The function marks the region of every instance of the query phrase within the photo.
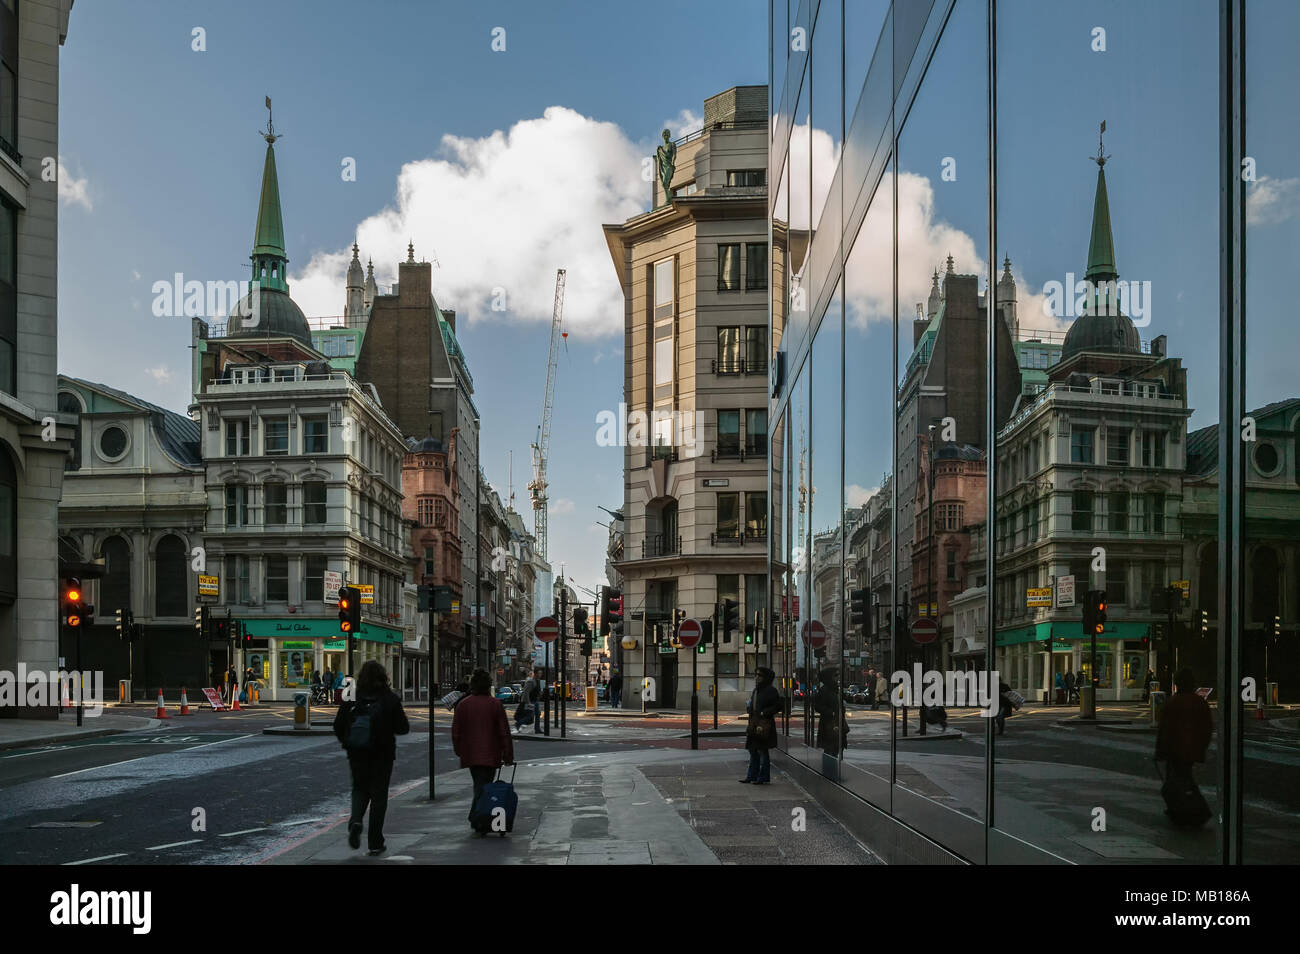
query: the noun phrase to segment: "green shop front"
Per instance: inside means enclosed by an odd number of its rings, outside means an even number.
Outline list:
[[[337,617],[314,619],[287,617],[283,618],[250,618],[243,621],[251,640],[249,646],[240,650],[242,657],[239,663],[241,672],[250,667],[264,683],[263,698],[272,701],[292,701],[295,690],[310,688],[313,673],[348,674],[347,639],[339,633]],[[372,622],[363,622],[354,640],[353,669],[358,672],[365,662],[372,659],[381,662],[393,680],[400,664],[402,645],[402,630]]]
[[[1056,673],[1083,673],[1086,680],[1091,668],[1092,640],[1082,637],[1080,622],[1074,621],[1048,621],[999,631],[996,638],[995,663],[1002,679],[1029,699],[1040,701],[1054,688]],[[1097,670],[1100,680],[1098,701],[1141,700],[1146,669],[1154,667],[1154,656],[1150,646],[1151,626],[1144,622],[1119,621],[1108,624],[1096,641]]]

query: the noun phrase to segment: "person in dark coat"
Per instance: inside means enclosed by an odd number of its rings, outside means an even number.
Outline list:
[[[623,676],[619,673],[615,673],[609,681],[608,690],[610,702],[613,708],[617,708],[621,707],[621,692],[623,685]]]
[[[1172,783],[1185,782],[1195,786],[1193,763],[1204,762],[1214,731],[1213,719],[1207,700],[1197,693],[1195,676],[1191,668],[1182,668],[1175,676],[1175,691],[1164,707],[1157,734],[1155,759],[1168,762],[1168,778]]]
[[[770,749],[776,745],[775,717],[781,711],[783,704],[779,693],[774,684],[775,671],[766,667],[761,667],[756,672],[755,687],[747,704],[749,716],[746,743],[746,748],[750,754],[750,763],[746,778],[741,783],[770,784]]]
[[[364,748],[348,748],[348,757],[352,780],[352,812],[348,829],[348,844],[354,849],[358,849],[367,805],[370,810],[367,838],[370,855],[379,855],[387,848],[382,834],[388,801],[388,789],[395,760],[396,736],[409,733],[410,726],[400,700],[389,686],[388,673],[380,662],[371,659],[363,665],[358,678],[355,701],[341,702],[333,724],[335,734],[346,749],[355,711],[370,714],[370,744]]]
[[[1064,677],[1067,704],[1071,704],[1075,701],[1076,693],[1076,677],[1072,670],[1067,670]]]
[[[995,719],[998,735],[1004,734],[1006,718],[1011,715],[1016,707],[1009,695],[1012,691],[1011,687],[1003,681],[999,680],[999,709]]]
[[[1144,678],[1143,687],[1143,693],[1142,702],[1145,703],[1149,701],[1152,683],[1154,682],[1154,672],[1150,669],[1148,669]]]
[[[473,798],[468,819],[473,822],[475,809],[486,785],[492,781],[499,766],[513,764],[513,746],[508,719],[502,703],[491,694],[492,679],[486,671],[481,669],[474,672],[469,683],[469,694],[457,701],[454,710],[451,733],[455,754],[460,758],[461,766],[470,770],[473,783]]]
[[[829,755],[838,755],[844,745],[847,729],[838,682],[837,669],[831,668],[821,671],[821,682],[815,694],[814,705],[819,717],[816,745]]]

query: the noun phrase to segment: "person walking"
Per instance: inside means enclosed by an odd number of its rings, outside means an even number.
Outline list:
[[[776,743],[776,728],[775,717],[782,708],[782,700],[774,684],[775,671],[766,667],[761,667],[756,671],[755,686],[747,703],[749,718],[746,735],[746,748],[750,754],[750,762],[746,778],[740,780],[742,784],[770,784],[770,773],[771,767],[770,750]]]
[[[367,806],[370,812],[367,836],[369,855],[379,855],[386,849],[383,828],[388,802],[388,790],[396,754],[396,736],[409,733],[410,725],[400,700],[390,687],[388,673],[380,662],[371,659],[362,666],[357,682],[355,700],[342,702],[333,723],[334,732],[347,751],[352,781],[352,805],[348,831],[348,845],[354,849],[359,848]]]
[[[877,709],[878,705],[888,701],[888,682],[883,671],[878,672],[876,676],[875,693],[875,698],[872,706],[874,712]]]
[[[875,669],[869,669],[864,679],[864,686],[863,690],[866,704],[871,706],[874,710],[875,706]]]
[[[541,721],[541,697],[542,691],[540,671],[534,668],[529,678],[525,683],[523,689],[524,702],[530,707],[533,713],[534,734],[540,734],[542,730]]]
[[[1004,734],[1006,718],[1019,706],[1011,698],[1012,688],[1000,679],[999,684],[999,709],[995,720],[997,724],[997,735]]]
[[[1192,669],[1184,667],[1175,676],[1174,692],[1165,705],[1157,733],[1155,759],[1167,762],[1167,777],[1162,790],[1167,805],[1166,812],[1178,825],[1201,826],[1212,814],[1198,788],[1193,771],[1194,762],[1203,762],[1214,731],[1212,715],[1207,701],[1196,690],[1196,681]]]
[[[225,702],[227,706],[231,706],[233,703],[238,691],[238,673],[233,659],[228,666],[226,677],[226,695]]]
[[[1066,701],[1065,690],[1066,688],[1064,675],[1059,671],[1055,674],[1054,681],[1054,693],[1055,697],[1053,703],[1061,702],[1062,703]]]
[[[469,695],[459,700],[455,706],[451,730],[454,752],[459,757],[462,767],[470,770],[473,783],[473,795],[468,818],[473,824],[475,811],[485,786],[492,781],[496,771],[500,766],[513,764],[513,746],[506,713],[500,701],[491,695],[491,677],[484,669],[474,671],[469,684]]]
[[[838,755],[845,745],[848,729],[842,705],[842,700],[838,683],[838,670],[832,667],[821,671],[821,681],[814,698],[814,707],[819,716],[816,745],[829,755]]]
[[[608,688],[611,708],[621,708],[621,694],[623,683],[623,676],[619,673],[615,673],[610,679]]]
[[[1144,678],[1143,687],[1143,693],[1142,702],[1147,703],[1150,697],[1151,687],[1154,680],[1154,672],[1150,669],[1148,669]]]
[[[1067,669],[1064,678],[1067,704],[1073,704],[1076,700],[1076,677],[1072,670]]]

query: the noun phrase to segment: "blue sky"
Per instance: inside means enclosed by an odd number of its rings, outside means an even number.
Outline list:
[[[540,417],[555,267],[568,268],[567,349],[560,354],[550,466],[552,562],[593,588],[603,579],[606,516],[594,505],[622,505],[621,450],[595,445],[596,413],[617,407],[622,393],[622,299],[600,227],[640,210],[649,201],[639,162],[667,122],[681,133],[702,113],[704,98],[734,85],[767,82],[766,4],[747,2],[623,4],[250,2],[192,5],[134,0],[121,4],[77,4],[62,57],[61,146],[65,185],[82,198],[62,204],[60,240],[60,371],[107,383],[182,412],[190,401],[188,322],[152,315],[152,283],[177,273],[202,281],[246,278],[263,160],[264,95],[273,97],[277,130],[285,135],[276,148],[293,295],[309,316],[341,314],[343,253],[359,233],[382,286],[390,281],[410,236],[420,257],[435,261],[434,286],[441,307],[455,309],[483,420],[482,456],[489,479],[506,497],[508,452],[513,450],[517,509],[527,510],[528,450]],[[505,289],[507,310],[493,313],[487,305],[493,289]],[[357,181],[342,181],[342,158],[356,159]],[[496,27],[504,28],[505,52],[491,50]],[[202,28],[206,51],[194,51],[194,28]]]

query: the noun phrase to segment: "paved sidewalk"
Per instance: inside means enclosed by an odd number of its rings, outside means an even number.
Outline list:
[[[739,785],[748,763],[747,754],[740,748],[708,751],[636,751],[521,761],[514,782],[521,803],[512,834],[476,837],[467,821],[472,786],[467,770],[438,777],[438,800],[428,802],[426,781],[392,799],[384,829],[389,852],[375,859],[346,847],[346,818],[268,861],[277,864],[490,864],[709,865],[747,863],[879,863],[879,859],[857,841],[784,773],[775,770],[770,786]]]
[[[143,715],[126,715],[106,710],[94,718],[87,714],[83,718],[83,727],[77,728],[75,713],[66,713],[53,720],[0,718],[0,750],[54,743],[75,737],[89,738],[154,728],[161,724],[159,720]]]

